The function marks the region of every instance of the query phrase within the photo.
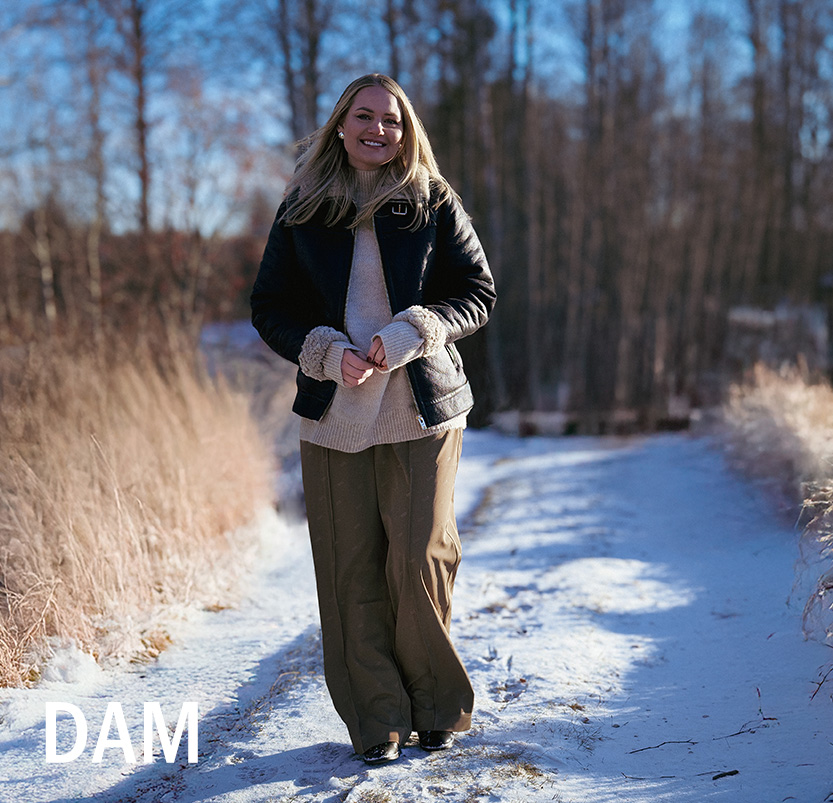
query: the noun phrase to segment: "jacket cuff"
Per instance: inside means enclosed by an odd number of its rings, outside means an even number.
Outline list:
[[[384,346],[387,366],[386,371],[391,371],[423,355],[424,351],[424,340],[417,329],[411,324],[403,320],[394,320],[375,335],[381,339]]]
[[[331,378],[325,371],[324,362],[331,344],[338,341],[349,342],[344,334],[330,327],[320,326],[312,329],[307,335],[303,343],[299,357],[299,366],[302,372],[309,377],[318,381],[325,381]]]
[[[445,326],[440,317],[425,307],[414,305],[398,313],[393,317],[393,321],[401,321],[409,323],[417,332],[424,342],[424,348],[421,356],[428,357],[435,355],[446,345],[447,333]]]

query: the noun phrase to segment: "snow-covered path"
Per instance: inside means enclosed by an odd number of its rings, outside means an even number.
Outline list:
[[[7,692],[0,735],[0,801],[120,801],[364,803],[403,801],[559,801],[571,803],[648,801],[754,803],[833,801],[833,704],[827,683],[811,701],[821,667],[833,659],[830,648],[803,640],[800,630],[801,593],[792,604],[796,534],[776,521],[758,492],[728,473],[705,441],[676,436],[626,440],[511,438],[471,431],[466,436],[458,493],[464,554],[455,593],[454,636],[477,691],[474,726],[448,753],[428,754],[410,745],[397,763],[370,769],[352,754],[323,684],[311,563],[303,526],[278,528],[279,553],[245,605],[188,622],[180,641],[154,667],[129,674],[81,674],[82,683],[50,683],[32,692]],[[107,749],[103,764],[92,765],[89,752],[69,765],[44,764],[42,703],[51,699],[73,700],[98,724],[108,699],[135,701],[131,738],[140,753],[141,700],[159,700],[174,717],[182,700],[200,699],[200,760],[186,766],[184,742],[179,764],[126,767],[120,749]]]

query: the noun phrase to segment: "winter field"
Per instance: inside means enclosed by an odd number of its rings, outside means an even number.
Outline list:
[[[175,643],[152,664],[103,669],[78,652],[62,651],[35,689],[0,691],[0,802],[43,803],[47,801],[267,803],[384,803],[395,801],[560,801],[564,803],[635,802],[820,803],[833,800],[833,679],[824,680],[832,649],[802,636],[801,613],[812,573],[797,565],[797,532],[778,519],[763,493],[728,470],[720,453],[707,440],[678,435],[628,439],[520,439],[487,432],[467,431],[456,498],[465,553],[455,592],[454,634],[477,691],[474,725],[448,753],[428,754],[411,744],[395,764],[370,769],[350,750],[344,728],[332,709],[323,681],[312,566],[303,523],[264,513],[257,527],[265,558],[237,605],[217,613],[183,607],[169,623]],[[198,702],[198,761],[188,764],[187,735],[183,735],[175,762],[164,762],[157,734],[152,764],[143,763],[143,703],[158,702],[171,732],[186,701]],[[85,750],[71,763],[46,762],[46,702],[72,703],[83,713],[89,732]],[[57,756],[71,750],[77,733],[74,719],[62,712],[55,726]],[[100,733],[109,703],[119,702],[128,733],[120,734],[116,715],[101,742]],[[97,741],[104,759],[92,762]]]

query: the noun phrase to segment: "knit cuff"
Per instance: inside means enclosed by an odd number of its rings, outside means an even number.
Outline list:
[[[332,342],[327,349],[323,362],[323,371],[326,378],[331,380],[342,386],[345,386],[342,370],[342,364],[343,354],[346,349],[354,351],[359,351],[356,347],[345,341],[341,340]]]
[[[344,334],[330,327],[320,326],[312,329],[305,338],[299,357],[299,365],[302,372],[311,378],[320,381],[331,379],[327,374],[324,364],[330,345],[338,341],[349,342]]]
[[[398,313],[393,317],[393,321],[402,321],[411,324],[425,343],[421,357],[429,357],[439,352],[446,344],[447,334],[445,326],[440,317],[430,310],[424,307],[416,305],[408,308]]]
[[[417,329],[411,324],[403,320],[394,320],[375,335],[381,339],[384,346],[387,371],[394,370],[423,355],[424,349],[424,340]]]

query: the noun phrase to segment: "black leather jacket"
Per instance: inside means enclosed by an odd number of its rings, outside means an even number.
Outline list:
[[[375,215],[375,226],[392,314],[418,304],[436,313],[447,329],[446,346],[435,355],[416,359],[405,365],[423,427],[437,425],[471,409],[474,400],[454,342],[485,325],[495,302],[494,284],[483,249],[466,214],[458,202],[430,203],[430,222],[416,231],[408,231],[415,212],[411,203],[396,200],[386,203]],[[324,204],[313,219],[303,225],[287,226],[279,222],[286,206],[283,202],[272,227],[251,297],[252,323],[266,343],[281,356],[297,364],[305,338],[314,327],[328,326],[344,333],[345,305],[355,239],[347,219],[327,227]],[[336,382],[314,380],[298,370],[294,411],[303,417],[319,421],[335,394]]]

